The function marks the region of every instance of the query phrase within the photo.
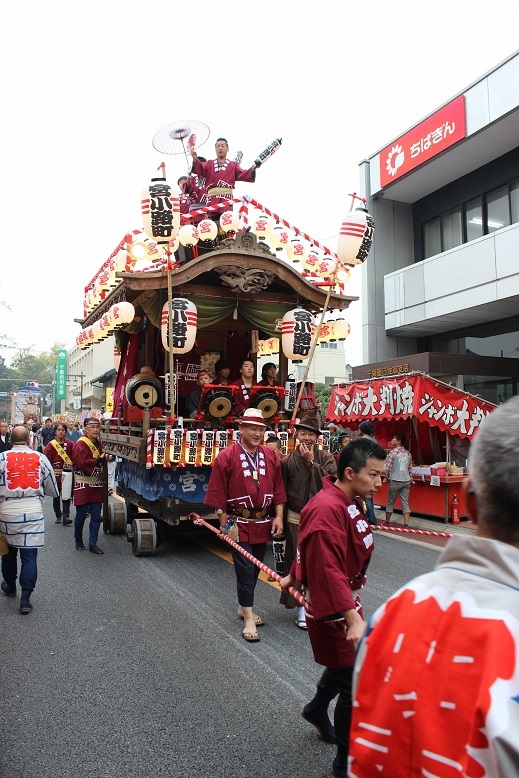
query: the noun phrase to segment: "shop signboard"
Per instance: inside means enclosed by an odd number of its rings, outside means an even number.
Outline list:
[[[377,379],[364,382],[359,381],[333,386],[326,419],[345,426],[365,420],[376,421],[413,418],[462,438],[472,438],[480,423],[496,406],[479,398],[438,381],[426,375],[421,374],[395,378]]]
[[[66,399],[66,387],[67,365],[67,352],[63,348],[57,351],[56,384],[56,399]]]
[[[466,137],[466,130],[464,96],[461,95],[390,144],[379,155],[381,188],[391,184],[402,176],[431,159],[460,140]]]

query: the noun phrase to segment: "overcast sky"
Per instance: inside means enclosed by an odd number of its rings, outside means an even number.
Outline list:
[[[196,2],[115,0],[63,1],[28,0],[3,5],[0,96],[2,105],[0,199],[2,245],[0,296],[11,308],[0,307],[0,333],[10,335],[18,346],[47,350],[57,341],[72,345],[80,328],[73,320],[82,316],[83,290],[127,230],[140,227],[140,192],[163,159],[171,182],[187,170],[183,157],[161,155],[152,147],[152,137],[163,125],[182,119],[199,119],[208,125],[212,135],[198,153],[211,158],[217,136],[229,138],[231,159],[241,149],[245,168],[276,137],[283,137],[283,148],[258,172],[256,184],[238,184],[237,194],[248,194],[335,250],[337,233],[349,203],[348,193],[359,188],[358,162],[383,146],[517,49],[517,0],[418,3],[413,0],[329,1]],[[347,343],[349,363],[361,364],[361,302],[348,309],[352,335]],[[354,270],[349,293],[360,294],[360,269]],[[0,354],[9,359],[14,351],[1,349]]]

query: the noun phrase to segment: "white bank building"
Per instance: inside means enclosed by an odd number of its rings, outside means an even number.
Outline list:
[[[440,106],[360,164],[361,185],[376,226],[373,248],[363,268],[363,365],[353,368],[353,379],[376,378],[420,370],[498,404],[518,392],[519,368],[519,51]]]

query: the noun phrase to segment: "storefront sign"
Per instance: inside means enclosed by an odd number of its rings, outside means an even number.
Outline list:
[[[380,164],[380,183],[383,188],[451,146],[466,136],[464,96],[461,95],[388,146],[379,154]]]
[[[410,367],[408,363],[403,364],[395,365],[380,368],[370,369],[367,370],[367,377],[370,378],[380,378],[380,377],[397,375],[410,372]]]
[[[352,422],[357,423],[365,419],[374,420],[393,420],[414,417],[421,421],[463,438],[471,438],[481,422],[496,406],[466,393],[433,380],[427,376],[412,376],[367,382],[354,382],[333,387],[327,415],[327,419],[345,426]]]

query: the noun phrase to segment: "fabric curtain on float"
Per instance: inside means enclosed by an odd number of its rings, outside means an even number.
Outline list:
[[[136,334],[121,334],[118,345],[121,352],[121,359],[114,392],[114,407],[112,413],[112,418],[117,418],[119,413],[119,408],[128,406],[126,398],[125,389],[128,379],[136,374],[139,348],[139,336]]]
[[[276,331],[276,320],[282,318],[286,312],[294,308],[293,304],[247,301],[228,298],[205,297],[198,295],[188,295],[189,299],[196,305],[198,316],[198,328],[203,329],[223,320],[233,313],[238,301],[238,311],[257,329],[274,337],[279,337],[279,331]],[[160,328],[162,309],[167,300],[167,290],[160,290],[141,304],[142,310],[155,327]],[[174,296],[182,297],[179,290]]]

